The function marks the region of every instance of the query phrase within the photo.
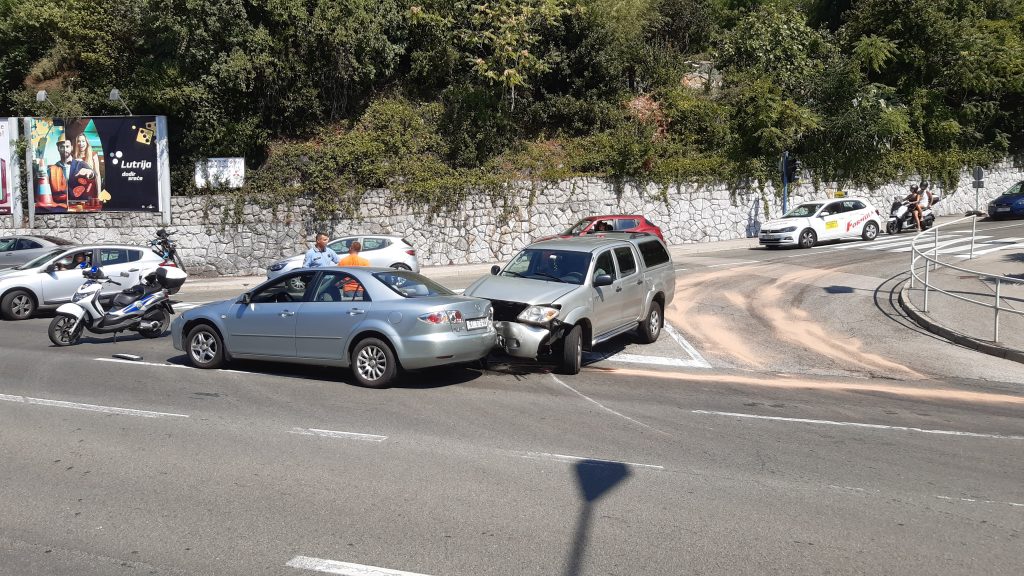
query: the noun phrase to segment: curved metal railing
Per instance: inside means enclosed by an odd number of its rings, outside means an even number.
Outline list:
[[[934,226],[930,229],[917,234],[911,244],[910,288],[914,290],[916,281],[923,285],[923,311],[927,313],[929,305],[929,291],[933,291],[976,305],[993,310],[993,342],[999,341],[999,321],[1000,311],[1024,316],[1024,310],[1015,310],[1001,305],[1001,288],[1003,283],[1024,284],[1024,279],[985,273],[943,262],[939,259],[941,246],[939,239],[940,230],[968,220],[973,220],[969,260],[973,258],[977,227],[977,216],[969,216]],[[932,284],[931,273],[940,267],[946,268],[995,282],[994,302],[984,302],[942,289]],[[924,260],[923,275],[918,274],[919,260]],[[918,245],[924,238],[926,243]],[[929,241],[931,246],[925,246]]]

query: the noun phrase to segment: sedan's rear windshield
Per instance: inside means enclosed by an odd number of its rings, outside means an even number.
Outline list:
[[[400,295],[407,298],[412,298],[436,296],[450,296],[455,294],[451,290],[419,274],[410,271],[396,270],[395,271],[379,272],[372,274],[375,278]]]
[[[809,217],[814,215],[823,204],[818,203],[813,203],[809,204],[802,204],[794,208],[785,214],[783,218],[805,217]]]
[[[24,264],[15,268],[18,270],[27,270],[41,265],[50,259],[66,251],[66,248],[59,248],[50,251]]]

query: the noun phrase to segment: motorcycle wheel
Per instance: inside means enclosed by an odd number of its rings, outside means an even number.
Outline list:
[[[51,321],[47,332],[49,338],[54,345],[59,346],[67,346],[76,344],[81,337],[84,329],[84,323],[79,323],[77,327],[72,330],[76,320],[74,316],[67,314],[57,314]]]
[[[146,313],[140,322],[148,322],[159,321],[161,326],[157,329],[149,330],[139,330],[139,334],[147,338],[156,338],[162,336],[166,331],[170,322],[170,315],[164,308],[157,308]]]
[[[888,222],[886,226],[886,233],[890,235],[895,234],[899,231],[899,224],[895,222]]]

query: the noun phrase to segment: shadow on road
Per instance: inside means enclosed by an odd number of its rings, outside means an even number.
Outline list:
[[[574,467],[578,486],[584,501],[578,520],[572,547],[567,561],[565,576],[576,576],[580,573],[583,558],[589,537],[590,525],[594,503],[606,493],[625,480],[631,475],[630,469],[623,463],[588,460],[584,460],[577,463]]]

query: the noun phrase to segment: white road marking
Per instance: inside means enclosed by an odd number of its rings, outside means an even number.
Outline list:
[[[311,429],[295,427],[288,432],[295,434],[319,436],[322,437],[352,439],[376,442],[382,442],[388,438],[387,436],[361,433],[337,431],[318,429]]]
[[[666,322],[663,327],[666,332],[687,352],[696,364],[695,367],[706,368],[711,368],[710,363],[680,334],[672,327],[670,323]]]
[[[951,501],[957,501],[987,504],[997,504],[1008,505],[1014,507],[1024,507],[1024,504],[1012,502],[1004,502],[988,500],[983,500],[967,498],[956,498],[945,496],[941,496],[937,495],[936,498]]]
[[[172,417],[189,418],[189,415],[172,413],[168,413],[88,404],[46,399],[0,394],[0,400],[4,401],[83,410],[105,413],[153,418]]]
[[[576,463],[585,461],[589,461],[604,464],[618,464],[627,466],[657,470],[664,470],[663,466],[658,465],[612,460],[601,459],[551,453],[535,452],[524,452],[520,453],[515,453],[516,456],[528,459],[540,459],[571,463]]]
[[[160,367],[181,368],[192,368],[189,366],[176,364],[162,363],[158,363],[142,361],[128,360],[116,358],[104,358],[94,358],[95,361],[119,363]]]
[[[567,384],[553,374],[550,375],[555,381],[557,383],[573,392],[588,401],[596,405],[602,409],[610,413],[625,419],[638,425],[667,435],[668,434],[640,421],[634,419],[619,412],[605,406],[599,402],[580,392]]]
[[[993,248],[984,249],[978,250],[979,245],[976,245],[973,254],[975,257],[986,254],[1003,250],[1024,247],[1024,243],[1019,242],[1022,238],[1008,238],[1004,240],[1003,245]],[[960,254],[956,256],[961,259],[967,259],[971,257],[970,253],[965,254]],[[988,242],[989,245],[995,244],[995,242]]]
[[[190,310],[209,303],[213,301],[206,301],[202,302],[182,302],[172,303],[172,306],[176,312]]]
[[[610,356],[606,356],[594,353],[586,353],[583,357],[589,361],[607,361],[627,363],[655,365],[675,367],[692,368],[711,368],[705,361],[653,356],[622,353],[617,353]]]
[[[969,432],[929,429],[924,429],[912,427],[894,426],[864,423],[795,418],[769,416],[752,414],[699,410],[693,410],[691,413],[767,420],[789,422],[855,427],[885,430],[908,431],[925,433],[980,438],[1020,440],[1024,440],[1024,436],[986,434]]]
[[[302,556],[296,556],[289,561],[286,566],[294,568],[344,576],[429,576],[424,574],[345,562]]]
[[[959,238],[951,240],[941,241],[936,245],[934,242],[926,243],[921,243],[917,245],[919,252],[928,253],[938,248],[940,256],[944,254],[970,249],[970,237],[965,238]],[[909,252],[913,249],[911,245],[907,245],[887,251],[896,253],[903,252]],[[988,236],[977,236],[975,240],[981,240],[991,238]],[[946,248],[955,244],[964,244],[963,246],[959,246],[949,249]],[[976,242],[976,247],[987,244],[983,242]]]
[[[761,262],[759,261],[742,261],[736,262],[723,263],[705,266],[708,268],[711,268],[727,266],[737,266],[749,264],[756,264]]]

